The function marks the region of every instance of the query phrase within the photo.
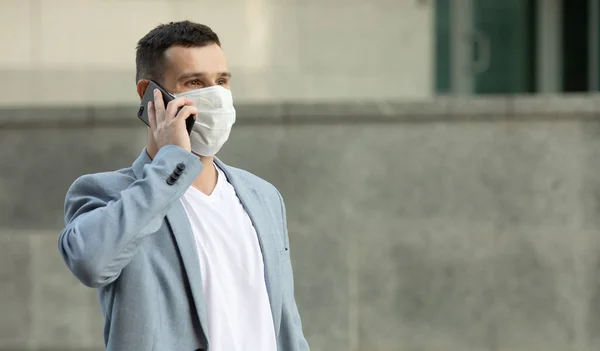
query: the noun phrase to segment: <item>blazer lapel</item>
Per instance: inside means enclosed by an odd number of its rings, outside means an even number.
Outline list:
[[[207,319],[200,268],[199,259],[191,227],[183,206],[180,201],[174,201],[166,216],[169,225],[171,229],[181,256],[185,272],[187,276],[194,304],[195,305],[205,342],[207,341],[207,335],[205,329],[207,325]],[[143,177],[143,167],[151,161],[145,148],[133,164],[132,169],[139,180]]]
[[[184,208],[181,202],[177,200],[173,204],[167,214],[167,219],[178,247],[190,287],[193,300],[199,319],[205,341],[208,339],[206,330],[207,322],[207,315],[203,290],[199,259],[192,230]]]
[[[273,233],[276,232],[273,227],[274,223],[269,213],[267,206],[259,192],[257,190],[235,174],[229,171],[227,166],[215,157],[215,162],[225,174],[229,182],[234,188],[239,199],[249,216],[257,233],[260,246],[263,258],[265,279],[276,335],[278,335],[281,318],[282,297],[282,293],[279,276],[279,255],[277,241]]]

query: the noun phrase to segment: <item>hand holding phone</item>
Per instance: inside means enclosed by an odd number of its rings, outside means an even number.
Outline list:
[[[176,99],[157,84],[151,81],[147,88],[138,113],[138,117],[150,127],[155,141],[159,150],[163,146],[172,144],[177,145],[191,152],[189,133],[195,121],[195,117],[198,113],[197,108],[193,106],[193,102],[184,98],[178,98]]]
[[[175,98],[154,82],[150,81],[147,88],[138,113],[138,117],[149,126],[158,149],[166,145],[176,145],[181,147],[191,152],[190,139],[189,134],[199,110],[193,106],[193,102],[185,98]]]

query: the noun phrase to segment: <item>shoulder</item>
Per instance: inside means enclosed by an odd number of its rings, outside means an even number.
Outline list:
[[[262,201],[266,208],[264,209],[271,215],[275,222],[280,224],[282,229],[282,234],[284,237],[284,245],[289,245],[289,240],[287,237],[287,229],[286,208],[282,196],[276,187],[267,181],[247,171],[234,167],[226,166],[228,171],[229,172],[244,183],[244,185],[254,190]]]
[[[274,205],[281,206],[283,202],[282,196],[278,190],[274,185],[267,181],[245,170],[230,166],[226,166],[227,170],[238,178],[242,180],[246,185],[256,190],[269,204]]]

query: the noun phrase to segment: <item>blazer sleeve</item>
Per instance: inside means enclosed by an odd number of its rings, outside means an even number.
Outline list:
[[[142,178],[136,180],[123,190],[117,184],[124,176],[117,173],[109,173],[82,176],[74,182],[67,193],[65,201],[65,227],[59,237],[58,248],[68,268],[82,283],[90,287],[101,287],[109,284],[118,278],[122,270],[130,261],[145,238],[158,230],[172,203],[182,196],[202,170],[202,165],[198,157],[186,150],[174,145],[169,145],[160,149],[152,162],[145,165]],[[184,170],[175,183],[166,181],[178,166]]]
[[[304,335],[302,323],[295,298],[295,292],[290,305],[291,322],[290,320],[291,327],[290,329],[292,332],[290,338],[294,343],[294,350],[301,351],[309,351],[310,349],[307,341]],[[287,227],[286,210],[284,201],[280,193],[276,190],[278,196],[280,201],[282,214],[281,214],[285,244],[289,249],[289,235]],[[291,278],[293,288],[293,272]]]

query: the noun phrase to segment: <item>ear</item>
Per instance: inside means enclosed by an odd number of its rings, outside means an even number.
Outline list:
[[[142,79],[138,81],[137,86],[137,92],[140,99],[143,99],[143,97],[148,86],[150,80]]]

